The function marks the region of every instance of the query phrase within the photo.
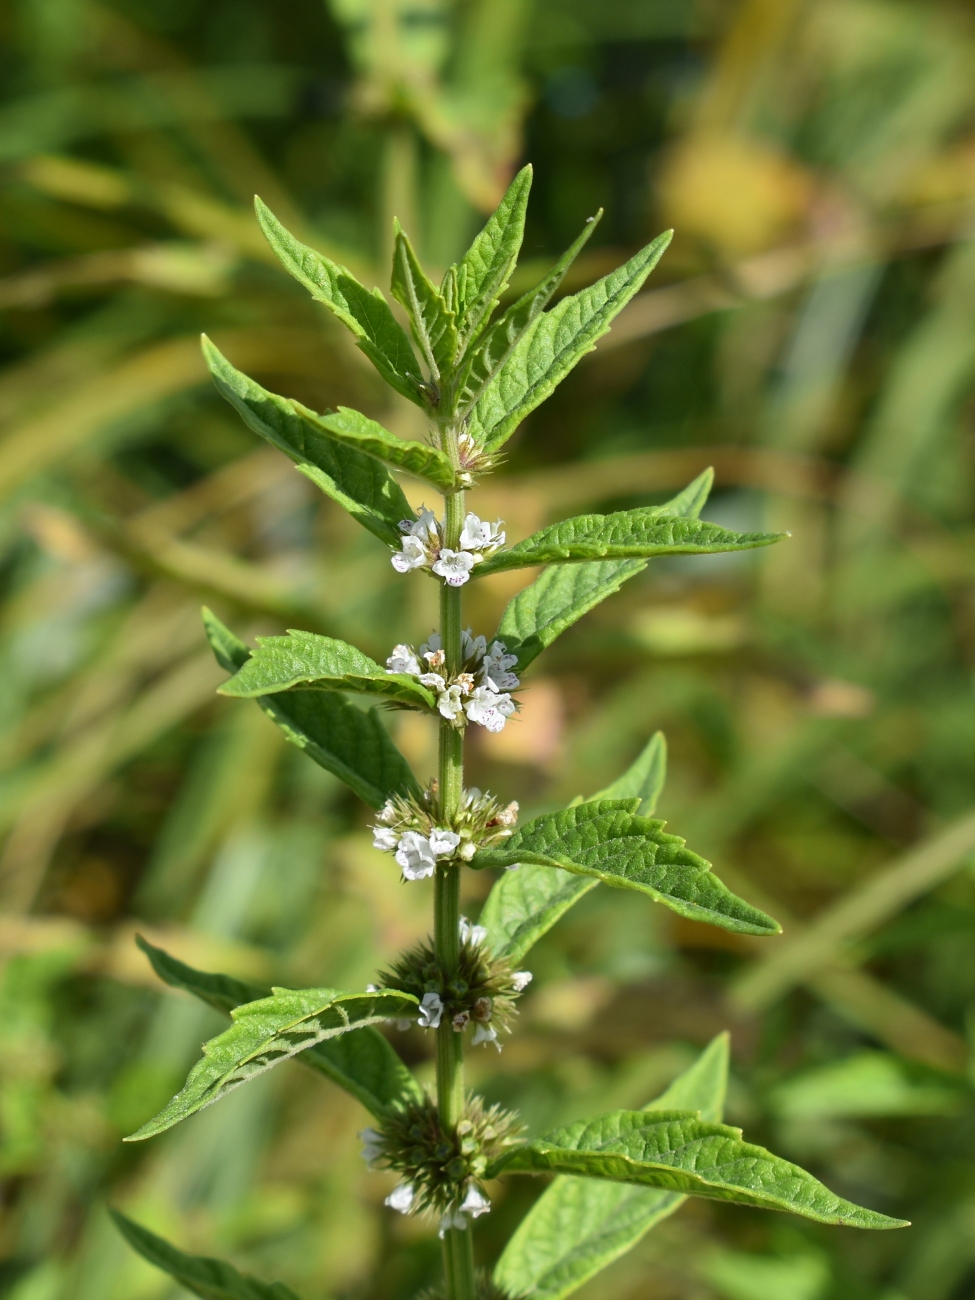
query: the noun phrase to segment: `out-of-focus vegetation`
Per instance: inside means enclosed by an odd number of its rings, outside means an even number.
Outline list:
[[[692,1202],[580,1296],[696,1300],[967,1300],[975,1295],[975,1128],[969,1034],[975,1027],[974,383],[975,379],[975,22],[965,5],[923,0],[330,0],[11,0],[3,13],[0,232],[0,548],[4,602],[0,623],[0,903],[0,1295],[15,1300],[161,1300],[182,1294],[127,1251],[103,1212],[108,1200],[192,1251],[223,1254],[316,1300],[407,1300],[437,1273],[435,1230],[382,1210],[388,1184],[359,1160],[356,1103],[306,1071],[278,1071],[144,1150],[118,1144],[176,1088],[219,1018],[155,982],[132,940],[137,929],[194,965],[281,984],[355,987],[425,924],[423,889],[399,889],[343,787],[290,750],[260,712],[213,697],[220,677],[199,630],[201,596],[252,634],[300,623],[388,654],[391,627],[419,640],[433,622],[427,585],[397,582],[385,556],[272,451],[261,449],[210,386],[198,352],[200,329],[259,380],[318,409],[347,402],[416,437],[416,410],[390,401],[360,354],[273,262],[250,211],[255,190],[306,240],[374,279],[397,213],[434,266],[458,255],[520,159],[536,164],[525,277],[547,264],[599,205],[608,212],[567,288],[602,273],[667,223],[678,227],[671,253],[598,350],[526,425],[500,474],[471,504],[519,537],[559,513],[657,501],[711,463],[718,475],[709,517],[739,527],[789,528],[792,542],[754,554],[656,565],[561,640],[518,725],[482,739],[474,758],[477,783],[540,808],[607,784],[658,726],[671,746],[663,812],[742,894],[786,923],[781,940],[744,941],[595,890],[536,950],[533,991],[499,1074],[493,1053],[477,1060],[478,1086],[538,1126],[648,1099],[722,1026],[735,1035],[731,1114],[849,1197],[915,1221],[908,1233],[862,1235]],[[497,1251],[536,1189],[515,1185],[479,1231],[481,1249]],[[433,763],[433,724],[403,715],[396,740],[420,768]],[[477,623],[486,631],[511,592],[504,576],[477,585]],[[416,1061],[429,1046],[414,1030],[397,1043]]]

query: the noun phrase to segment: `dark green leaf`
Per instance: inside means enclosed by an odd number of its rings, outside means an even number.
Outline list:
[[[469,413],[469,431],[474,440],[489,451],[497,450],[530,412],[543,402],[610,326],[613,319],[640,288],[670,242],[671,232],[665,232],[632,258],[627,263],[579,293],[565,297],[555,307],[534,319]]]
[[[632,1248],[656,1224],[674,1212],[686,1199],[681,1193],[567,1176],[558,1176],[533,1206],[505,1248],[494,1272],[494,1281],[511,1295],[530,1295],[538,1300],[563,1300],[619,1256]],[[648,1105],[647,1110],[695,1110],[706,1120],[721,1120],[727,1081],[728,1034],[721,1034],[708,1046],[691,1068],[673,1082],[663,1095]]]
[[[499,1159],[488,1171],[488,1177],[502,1172],[558,1173],[645,1185],[690,1195],[791,1212],[819,1222],[864,1228],[885,1229],[908,1226],[901,1221],[856,1205],[835,1195],[806,1171],[742,1139],[741,1130],[703,1119],[684,1110],[621,1111],[560,1128]]]
[[[365,527],[393,548],[398,550],[402,537],[397,524],[405,518],[413,518],[413,510],[399,486],[382,464],[375,457],[317,431],[297,413],[290,401],[267,391],[230,364],[205,335],[202,344],[205,358],[219,391],[237,410],[250,428],[287,455],[316,486],[341,505]]]
[[[391,739],[377,709],[360,709],[335,692],[293,689],[279,694],[258,697],[256,703],[281,728],[287,739],[320,765],[344,782],[371,807],[379,808],[393,795],[418,794],[419,786],[407,761]],[[235,673],[250,659],[250,650],[208,610],[203,610],[206,633],[218,661],[229,673]]]
[[[474,867],[505,866],[517,863],[534,863],[588,876],[612,885],[642,891],[681,915],[737,932],[764,935],[776,933],[781,929],[775,921],[730,892],[711,871],[709,863],[687,849],[682,838],[665,833],[663,822],[635,815],[638,799],[584,803],[534,819],[497,848],[483,849],[471,861]]]
[[[436,702],[431,692],[407,675],[389,673],[356,648],[342,641],[299,630],[291,629],[287,635],[259,638],[257,649],[234,677],[219,688],[219,693],[236,698],[255,698],[284,691],[303,685],[319,690],[332,691],[341,690],[380,695],[415,707],[424,706],[432,708]]]
[[[654,812],[666,778],[667,751],[665,738],[662,732],[657,731],[628,769],[606,788],[589,798],[586,802],[595,802],[609,800],[639,799],[638,814],[643,817],[651,817]]]
[[[232,1265],[216,1259],[186,1254],[114,1209],[109,1210],[118,1230],[133,1249],[150,1263],[176,1280],[183,1288],[204,1300],[297,1300],[296,1294],[281,1282],[265,1283],[239,1272]]]
[[[424,405],[421,371],[407,335],[395,318],[380,290],[367,291],[348,270],[297,240],[277,219],[260,199],[255,198],[255,207],[259,223],[271,247],[288,271],[320,302],[324,303],[356,337],[358,345],[390,386],[419,405]]]
[[[456,476],[449,458],[443,452],[429,444],[399,439],[375,421],[352,409],[340,406],[336,412],[319,415],[296,402],[291,402],[292,407],[313,429],[349,447],[386,461],[397,468],[424,479],[443,490],[449,491],[455,486]],[[408,509],[400,518],[413,518],[413,511]]]
[[[422,1094],[415,1078],[383,1035],[372,1026],[367,1026],[320,1043],[299,1054],[298,1061],[324,1074],[356,1098],[374,1115],[381,1118],[390,1105],[406,1099],[420,1100]],[[230,1014],[236,1007],[268,996],[271,990],[250,985],[225,975],[198,971],[137,936],[135,941],[148,958],[158,976],[169,986],[188,992],[220,1011]]]
[[[394,992],[350,993],[326,988],[299,990],[275,988],[271,996],[238,1007],[232,1012],[233,1026],[204,1045],[204,1056],[192,1070],[183,1088],[164,1109],[125,1141],[142,1140],[162,1132],[208,1106],[278,1064],[339,1035],[414,1012],[418,1002],[412,995]]]
[[[435,381],[439,381],[442,373],[451,369],[454,363],[458,343],[455,315],[448,307],[441,293],[428,278],[419,262],[408,238],[397,222],[395,230],[395,241],[391,287],[394,296],[406,310],[409,316],[413,334]]]
[[[469,340],[490,315],[504,291],[520,250],[524,232],[525,216],[532,179],[532,169],[529,164],[516,175],[499,205],[456,268],[454,278],[458,327],[463,340]]]

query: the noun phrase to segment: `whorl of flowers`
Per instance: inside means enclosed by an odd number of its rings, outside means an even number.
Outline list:
[[[465,791],[458,811],[448,826],[440,815],[436,782],[417,799],[397,796],[388,800],[378,815],[376,824],[372,826],[374,848],[393,854],[406,880],[418,880],[433,875],[437,862],[451,860],[470,861],[478,848],[494,844],[511,835],[519,813],[516,801],[502,807],[499,801],[473,787]]]
[[[466,1229],[470,1220],[490,1211],[491,1205],[480,1183],[489,1164],[517,1142],[519,1130],[514,1116],[496,1105],[487,1108],[479,1098],[468,1098],[464,1117],[453,1131],[444,1129],[435,1101],[426,1096],[422,1101],[408,1103],[389,1112],[378,1129],[370,1127],[359,1134],[363,1141],[363,1157],[371,1167],[393,1168],[403,1179],[386,1200],[387,1205],[407,1215],[430,1211],[440,1215],[440,1236],[448,1229]]]
[[[391,563],[398,572],[405,573],[415,569],[429,569],[451,586],[459,587],[467,582],[474,566],[495,553],[506,542],[500,519],[493,524],[482,521],[472,513],[467,513],[456,550],[443,545],[443,526],[431,510],[422,505],[416,520],[403,519],[398,526],[403,535],[399,551],[392,554]]]
[[[519,1300],[519,1298],[511,1296],[509,1292],[500,1289],[487,1272],[479,1271],[475,1278],[475,1285],[474,1300]],[[443,1289],[437,1287],[423,1291],[416,1300],[447,1300],[446,1293]]]
[[[493,732],[500,731],[518,707],[509,692],[520,686],[520,678],[511,670],[517,665],[517,656],[508,653],[504,642],[496,640],[488,647],[485,636],[473,636],[470,628],[462,633],[462,660],[460,672],[449,678],[445,672],[445,657],[440,636],[436,632],[417,651],[405,644],[396,645],[386,662],[387,672],[414,676],[423,685],[437,694],[437,707],[440,715],[460,729],[472,721]]]

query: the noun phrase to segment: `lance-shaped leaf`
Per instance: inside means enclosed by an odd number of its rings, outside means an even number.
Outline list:
[[[367,1026],[320,1043],[299,1054],[298,1061],[323,1074],[359,1100],[374,1116],[380,1119],[390,1106],[405,1100],[421,1100],[422,1092],[414,1077],[392,1046],[375,1027]],[[135,941],[148,958],[156,974],[169,986],[186,991],[219,1011],[229,1015],[237,1006],[267,997],[271,990],[250,985],[225,975],[202,972],[189,966],[137,936]]]
[[[584,875],[611,885],[641,891],[681,915],[735,932],[762,935],[778,933],[780,928],[774,920],[732,893],[712,872],[709,863],[686,848],[683,839],[665,832],[663,822],[635,815],[638,799],[584,803],[534,819],[498,847],[480,850],[471,861],[473,867],[506,866],[518,863],[534,863]]]
[[[557,1173],[646,1185],[689,1195],[790,1212],[823,1223],[874,1229],[897,1228],[908,1224],[840,1198],[803,1169],[743,1140],[741,1130],[702,1119],[698,1114],[680,1110],[628,1111],[620,1110],[591,1121],[580,1121],[553,1131],[498,1159],[487,1171],[489,1177],[502,1172]]]
[[[527,203],[532,180],[532,169],[529,164],[516,175],[499,205],[460,262],[445,278],[444,287],[452,282],[460,336],[463,341],[470,339],[494,309],[503,293],[518,256],[523,238]]]
[[[320,432],[298,414],[289,400],[269,392],[231,365],[207,337],[203,336],[202,344],[205,359],[219,391],[234,406],[251,429],[287,455],[312,482],[344,508],[365,527],[393,548],[398,549],[402,538],[398,525],[401,520],[413,517],[413,511],[402,490],[383,465],[374,456]]]
[[[506,872],[496,881],[481,912],[479,923],[487,929],[487,945],[496,955],[514,963],[520,962],[529,950],[566,912],[598,883],[597,879],[530,862]],[[663,733],[657,732],[626,771],[608,787],[584,802],[604,800],[640,800],[636,810],[646,817],[652,816],[666,776],[666,745]]]
[[[607,515],[594,514],[572,518],[549,526],[508,550],[501,551],[475,568],[473,576],[481,576],[510,569],[542,564],[587,561],[603,559],[648,558],[661,555],[710,554],[745,550],[768,545],[781,539],[785,534],[737,533],[709,522],[675,516],[662,507],[646,507]]]
[[[411,995],[396,992],[352,993],[326,988],[298,990],[274,988],[271,996],[238,1007],[232,1012],[233,1026],[204,1045],[204,1056],[192,1070],[182,1090],[162,1110],[125,1141],[140,1141],[162,1132],[213,1103],[287,1059],[347,1032],[414,1013],[419,1001]]]
[[[256,704],[281,728],[287,739],[320,765],[344,782],[371,807],[379,808],[393,795],[419,794],[419,786],[407,761],[391,739],[376,708],[365,710],[349,702],[339,693],[296,689],[274,695],[257,697]],[[234,674],[251,658],[251,651],[205,607],[203,619],[207,637],[218,661],[227,672]]]
[[[342,641],[299,630],[289,630],[287,635],[259,638],[257,648],[235,676],[219,688],[219,693],[236,698],[255,698],[301,686],[327,691],[341,690],[378,695],[415,707],[435,707],[436,700],[431,692],[407,675],[390,673],[356,648]]]
[[[641,287],[670,242],[672,232],[665,232],[621,267],[580,292],[563,298],[558,304],[535,319],[522,336],[472,408],[469,417],[469,431],[474,440],[489,451],[496,451],[510,436],[521,421],[545,399],[609,328],[613,319]]]
[[[426,275],[407,236],[396,221],[391,292],[408,313],[414,338],[420,348],[434,381],[439,382],[442,373],[453,367],[458,341],[455,314],[448,306],[442,294]]]
[[[114,1209],[109,1210],[119,1231],[133,1249],[150,1263],[176,1280],[181,1287],[204,1300],[299,1300],[294,1292],[281,1282],[265,1283],[241,1273],[231,1265],[218,1259],[186,1254]]]
[[[637,1244],[647,1231],[674,1212],[686,1199],[681,1193],[567,1176],[557,1177],[533,1206],[508,1243],[494,1271],[494,1282],[511,1295],[530,1295],[538,1300],[563,1300],[603,1268]],[[713,1040],[693,1065],[645,1109],[698,1111],[705,1120],[719,1121],[722,1117],[728,1070],[728,1035],[723,1033]]]
[[[531,323],[548,305],[572,264],[593,233],[602,216],[602,209],[589,219],[580,235],[541,281],[507,309],[500,318],[486,329],[477,343],[471,350],[458,378],[456,406],[459,414],[465,415],[510,354],[516,343]]]
[[[259,223],[272,249],[285,267],[318,301],[323,303],[355,335],[358,345],[390,386],[418,405],[425,405],[421,370],[407,335],[395,318],[389,305],[379,289],[368,291],[348,270],[296,239],[278,220],[260,199],[255,198],[255,208]]]
[[[443,490],[449,491],[455,486],[456,476],[449,458],[440,450],[428,444],[400,439],[377,422],[352,409],[340,406],[336,412],[320,415],[292,400],[293,410],[314,430],[349,447],[385,461],[399,469],[426,480]],[[413,518],[413,511],[409,508],[400,518]]]

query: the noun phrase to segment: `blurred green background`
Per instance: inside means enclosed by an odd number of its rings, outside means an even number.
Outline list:
[[[201,598],[248,637],[297,625],[352,639],[376,658],[433,626],[432,584],[397,578],[381,548],[244,428],[207,381],[196,341],[204,328],[239,367],[317,409],[347,403],[414,437],[419,412],[385,393],[361,354],[273,261],[249,207],[255,190],[301,236],[377,283],[398,214],[434,269],[457,257],[521,160],[536,165],[523,280],[545,268],[599,205],[608,212],[567,288],[599,276],[668,224],[678,233],[661,267],[592,355],[523,429],[471,506],[518,537],[564,514],[659,501],[713,463],[718,487],[705,516],[734,527],[790,529],[792,541],[758,553],[657,563],[563,638],[540,666],[518,724],[472,743],[472,780],[535,811],[607,784],[659,727],[669,738],[670,775],[660,812],[737,890],[784,921],[784,937],[756,942],[704,928],[604,888],[589,895],[532,954],[536,978],[504,1055],[475,1054],[473,1080],[537,1126],[646,1102],[723,1026],[733,1029],[732,1123],[806,1165],[838,1192],[916,1223],[900,1234],[861,1234],[693,1200],[581,1293],[589,1300],[971,1300],[975,1295],[975,748],[975,516],[975,22],[970,5],[936,0],[8,0],[0,15],[0,425],[0,820],[0,1296],[10,1300],[173,1300],[185,1294],[130,1253],[106,1222],[106,1200],[187,1248],[287,1282],[309,1300],[407,1300],[438,1274],[435,1228],[381,1208],[391,1180],[362,1166],[357,1103],[307,1071],[280,1070],[144,1148],[118,1142],[174,1091],[220,1018],[155,982],[132,940],[136,929],[196,966],[293,986],[361,987],[380,963],[427,927],[428,886],[399,887],[350,793],[286,744],[259,710],[213,696],[221,678],[200,633]],[[492,1259],[538,1187],[515,1180],[477,1230],[482,1259]],[[471,621],[487,633],[520,578],[504,575],[471,591]],[[436,738],[427,719],[391,714],[399,745],[426,773]],[[427,1073],[430,1041],[411,1030],[396,1045]],[[471,913],[489,882],[469,874]]]

